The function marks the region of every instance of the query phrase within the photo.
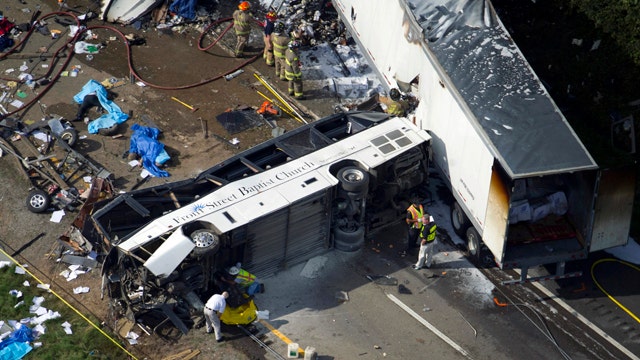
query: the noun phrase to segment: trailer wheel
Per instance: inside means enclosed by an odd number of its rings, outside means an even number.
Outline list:
[[[78,135],[76,130],[72,128],[67,128],[60,134],[60,138],[70,147],[73,148],[75,145],[78,139]]]
[[[455,233],[461,237],[465,237],[467,233],[467,229],[471,226],[471,223],[459,204],[456,201],[451,208],[451,222]]]
[[[190,236],[196,247],[194,248],[192,253],[197,256],[201,256],[207,254],[214,253],[220,248],[221,244],[219,236],[215,234],[211,231],[207,229],[199,229],[192,232]]]
[[[477,262],[480,260],[481,247],[481,241],[480,236],[476,229],[472,226],[467,229],[466,233],[467,247],[467,255],[472,261]]]
[[[107,128],[100,128],[97,133],[103,136],[110,136],[115,135],[118,130],[119,126],[117,125],[120,125],[116,123],[111,126]]]
[[[354,230],[348,229],[346,230],[339,227],[334,228],[334,245],[336,249],[341,251],[348,252],[353,252],[361,249],[364,243],[364,226],[360,226]]]
[[[40,213],[45,211],[49,207],[51,200],[49,194],[43,190],[39,189],[34,189],[29,192],[26,203],[28,210],[34,213]]]
[[[363,191],[367,189],[369,184],[369,174],[359,168],[350,166],[351,167],[345,167],[338,171],[337,177],[340,182],[341,186],[345,191],[352,192],[359,192]]]

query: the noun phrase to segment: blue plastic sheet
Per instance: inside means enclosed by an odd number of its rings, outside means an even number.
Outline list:
[[[133,132],[130,139],[130,145],[129,152],[140,155],[142,159],[142,166],[154,176],[159,177],[169,177],[169,172],[160,169],[155,163],[162,164],[170,158],[164,149],[164,144],[163,144],[157,140],[160,131],[156,128],[146,127],[135,123],[131,128]]]
[[[88,125],[88,132],[92,134],[98,133],[99,129],[108,128],[116,124],[122,123],[128,119],[128,114],[123,113],[119,106],[112,101],[108,99],[106,90],[102,84],[94,80],[89,80],[83,87],[80,92],[76,94],[73,98],[76,103],[82,104],[85,96],[89,94],[96,93],[101,105],[108,113],[92,121]]]
[[[195,12],[195,8],[197,4],[197,0],[175,0],[170,4],[169,10],[173,13],[175,13],[184,18],[188,20],[193,20],[196,16]]]
[[[33,336],[32,331],[27,325],[21,325],[21,327],[12,333],[0,343],[0,360],[14,360],[21,359],[33,349],[28,342],[33,341]]]

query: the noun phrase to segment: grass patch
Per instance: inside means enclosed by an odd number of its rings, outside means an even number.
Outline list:
[[[53,294],[44,289],[37,288],[37,281],[27,274],[15,274],[15,266],[6,266],[0,270],[0,319],[6,323],[10,320],[20,320],[38,316],[29,312],[35,297],[43,297],[42,307],[60,314],[58,318],[47,320],[41,324],[46,328],[46,332],[33,341],[41,342],[42,346],[31,350],[23,359],[63,359],[68,360],[83,359],[123,359],[128,358],[127,354],[107,337],[87,322],[76,312]],[[62,325],[65,321],[71,324],[72,334],[67,335]],[[18,290],[22,292],[22,298],[17,298],[10,294],[10,290]],[[100,323],[96,318],[82,314],[96,324]],[[34,329],[35,325],[25,323],[29,328]],[[29,281],[30,286],[23,286],[24,281]],[[21,300],[25,303],[15,307]]]

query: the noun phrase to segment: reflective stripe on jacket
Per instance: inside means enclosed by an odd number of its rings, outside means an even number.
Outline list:
[[[419,230],[422,226],[422,224],[418,222],[414,222],[412,223],[408,220],[413,220],[415,221],[423,217],[424,211],[423,205],[419,205],[419,209],[417,208],[412,204],[407,210],[411,215],[411,219],[406,219],[407,223],[412,225],[410,226]]]
[[[285,58],[285,54],[288,47],[287,46],[290,40],[287,36],[281,34],[275,33],[273,33],[271,37],[273,45],[274,56],[281,59]]]
[[[433,222],[431,222],[423,226],[423,228],[421,232],[421,238],[425,239],[428,242],[435,240],[436,235],[437,225]],[[425,228],[428,229],[429,233],[427,234],[426,239],[424,236],[424,232]]]
[[[288,80],[301,79],[302,77],[298,55],[293,51],[288,48],[285,54],[286,60],[285,75]]]
[[[238,283],[243,286],[247,286],[254,282],[256,278],[255,275],[254,275],[243,269],[240,269],[239,273],[236,276],[235,281]]]
[[[234,23],[234,27],[236,35],[246,35],[250,33],[251,29],[250,24],[252,17],[250,13],[245,11],[240,10],[236,10],[233,14]]]

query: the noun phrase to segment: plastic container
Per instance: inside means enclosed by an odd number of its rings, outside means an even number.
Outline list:
[[[289,343],[288,345],[287,358],[298,358],[299,356],[299,351],[298,353],[299,345],[298,343]]]

